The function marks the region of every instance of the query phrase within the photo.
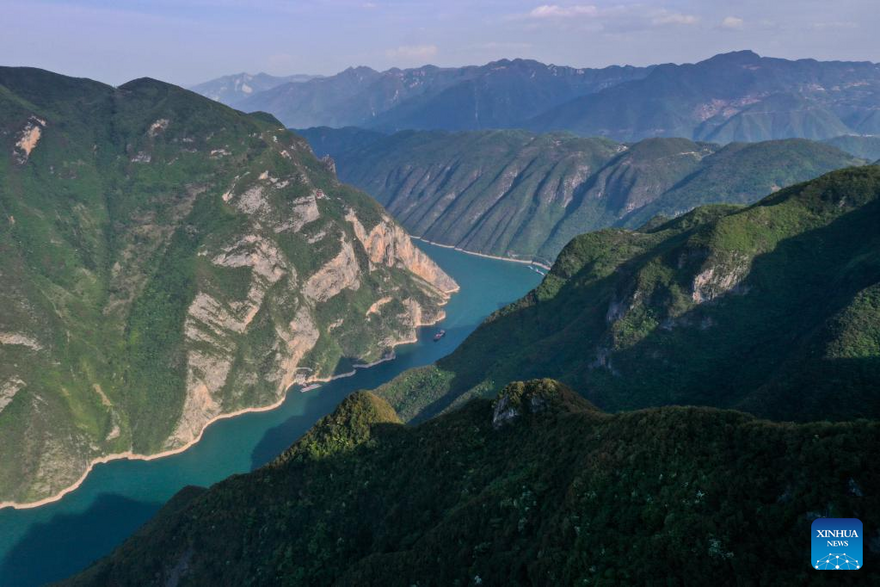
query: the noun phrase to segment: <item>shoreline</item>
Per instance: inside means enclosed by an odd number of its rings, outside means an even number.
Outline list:
[[[512,258],[486,254],[467,250],[456,246],[431,241],[422,237],[412,236],[411,234],[411,238],[436,246],[450,249],[470,255],[497,260],[512,262],[540,267],[548,271],[553,267],[546,264],[532,260],[516,259]]]
[[[384,362],[394,360],[397,356],[392,352],[398,345],[418,343],[418,333],[414,337],[395,342],[391,346],[391,355],[368,364],[354,365],[351,372],[324,378],[311,379],[300,384],[292,384],[286,388],[277,401],[269,405],[244,408],[231,412],[220,414],[208,420],[194,439],[182,446],[153,454],[145,455],[128,451],[101,456],[91,460],[80,478],[74,483],[51,496],[37,501],[22,503],[11,501],[0,502],[0,509],[11,508],[15,510],[33,509],[59,501],[65,496],[79,488],[85,481],[96,465],[103,464],[119,460],[142,461],[150,461],[183,453],[201,440],[206,430],[215,422],[240,416],[245,414],[271,411],[281,406],[295,386],[305,386],[301,393],[321,387],[321,383],[327,383],[338,379],[350,377],[356,374],[358,369],[366,369]],[[441,310],[436,320],[432,322],[414,324],[415,329],[436,324],[446,318],[446,312]],[[442,301],[441,308],[447,304],[451,294]]]

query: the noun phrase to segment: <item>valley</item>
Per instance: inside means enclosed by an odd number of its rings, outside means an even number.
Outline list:
[[[446,316],[436,327],[420,329],[417,342],[396,348],[396,358],[301,394],[295,386],[280,406],[271,411],[251,413],[217,422],[206,429],[199,442],[177,455],[149,461],[119,460],[96,466],[80,487],[58,501],[31,510],[0,509],[0,584],[28,587],[63,579],[108,553],[150,518],[171,496],[188,485],[208,486],[234,474],[245,473],[272,460],[354,390],[379,386],[407,369],[427,365],[452,351],[486,316],[538,284],[540,276],[522,265],[476,257],[421,243],[420,247],[462,286],[445,307]],[[437,327],[448,331],[439,343],[432,340]]]
[[[874,584],[880,559],[880,101],[879,13],[865,0],[844,3],[561,2],[556,4],[331,2],[28,3],[11,0],[0,68],[0,584],[4,587],[398,586],[837,585]]]

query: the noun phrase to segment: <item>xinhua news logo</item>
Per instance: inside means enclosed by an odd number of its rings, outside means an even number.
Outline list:
[[[811,566],[817,570],[860,570],[863,564],[863,526],[861,521],[855,518],[819,518],[812,522],[811,555]]]

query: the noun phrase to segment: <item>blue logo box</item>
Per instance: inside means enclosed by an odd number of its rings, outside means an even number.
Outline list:
[[[855,518],[820,518],[813,521],[812,525],[811,550],[811,566],[816,570],[860,570],[863,564],[863,526],[861,521]]]

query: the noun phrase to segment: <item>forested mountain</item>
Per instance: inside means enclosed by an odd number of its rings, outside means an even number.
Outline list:
[[[150,454],[179,449],[198,438],[206,424],[220,415],[278,402],[290,384],[347,372],[358,363],[375,361],[398,342],[412,339],[419,324],[436,321],[455,283],[412,244],[407,233],[370,197],[341,183],[312,153],[305,140],[285,130],[270,114],[246,115],[191,92],[152,79],[137,79],[118,88],[29,68],[0,68],[0,358],[0,501],[32,502],[51,496],[81,479],[92,461],[113,455]]]
[[[324,127],[300,131],[310,142],[317,153],[332,155],[341,179],[362,188],[385,206],[412,234],[440,243],[486,254],[552,263],[559,251],[578,234],[611,226],[637,227],[657,215],[674,216],[707,203],[751,203],[769,192],[862,161],[828,145],[800,139],[719,145],[678,138],[648,139],[628,145],[601,138],[582,138],[566,133],[536,134],[517,130],[456,132],[430,131],[403,131],[390,136],[357,128],[332,129]]]
[[[759,56],[750,50],[718,55],[695,64],[656,66],[646,77],[571,100],[536,116],[525,125],[535,131],[568,130],[584,136],[605,136],[624,141],[634,141],[649,137],[686,137],[694,140],[724,143],[734,141],[757,141],[788,138],[826,139],[846,134],[880,134],[880,65],[868,62],[822,62],[810,59],[793,61]]]
[[[454,353],[431,366],[406,372],[379,390],[405,420],[420,420],[456,407],[473,397],[491,397],[509,381],[550,376],[571,385],[601,409],[615,411],[673,404],[698,405],[738,409],[778,421],[842,420],[880,416],[880,166],[844,169],[780,191],[748,207],[704,206],[671,221],[655,221],[638,230],[607,229],[579,236],[567,245],[540,286],[524,298],[492,315]]]
[[[208,585],[530,585],[769,584],[840,584],[836,573],[814,573],[808,559],[811,521],[818,517],[859,517],[867,532],[864,571],[850,573],[856,581],[877,564],[880,515],[880,467],[873,450],[880,442],[880,426],[877,422],[792,424],[769,423],[737,412],[702,408],[666,407],[612,415],[601,412],[565,386],[549,379],[508,385],[494,403],[480,399],[449,415],[411,428],[402,425],[391,406],[370,393],[354,393],[273,463],[247,475],[235,476],[208,489],[184,488],[155,518],[107,558],[63,585],[81,586]]]
[[[381,73],[367,67],[350,68],[336,75],[301,83],[285,84],[255,95],[235,105],[242,110],[264,110],[272,113],[289,127],[305,128],[315,126],[365,126],[392,131],[410,128],[446,129],[450,130],[515,126],[546,109],[574,98],[623,82],[643,77],[651,69],[613,66],[602,69],[580,69],[543,64],[532,60],[506,59],[479,66],[441,68],[429,65],[412,69],[393,68]]]
[[[271,89],[283,84],[290,83],[305,82],[322,76],[299,74],[280,77],[267,74],[262,72],[257,74],[242,73],[224,76],[198,84],[189,88],[193,91],[211,99],[218,101],[230,106],[235,106],[243,100],[256,93]]]

